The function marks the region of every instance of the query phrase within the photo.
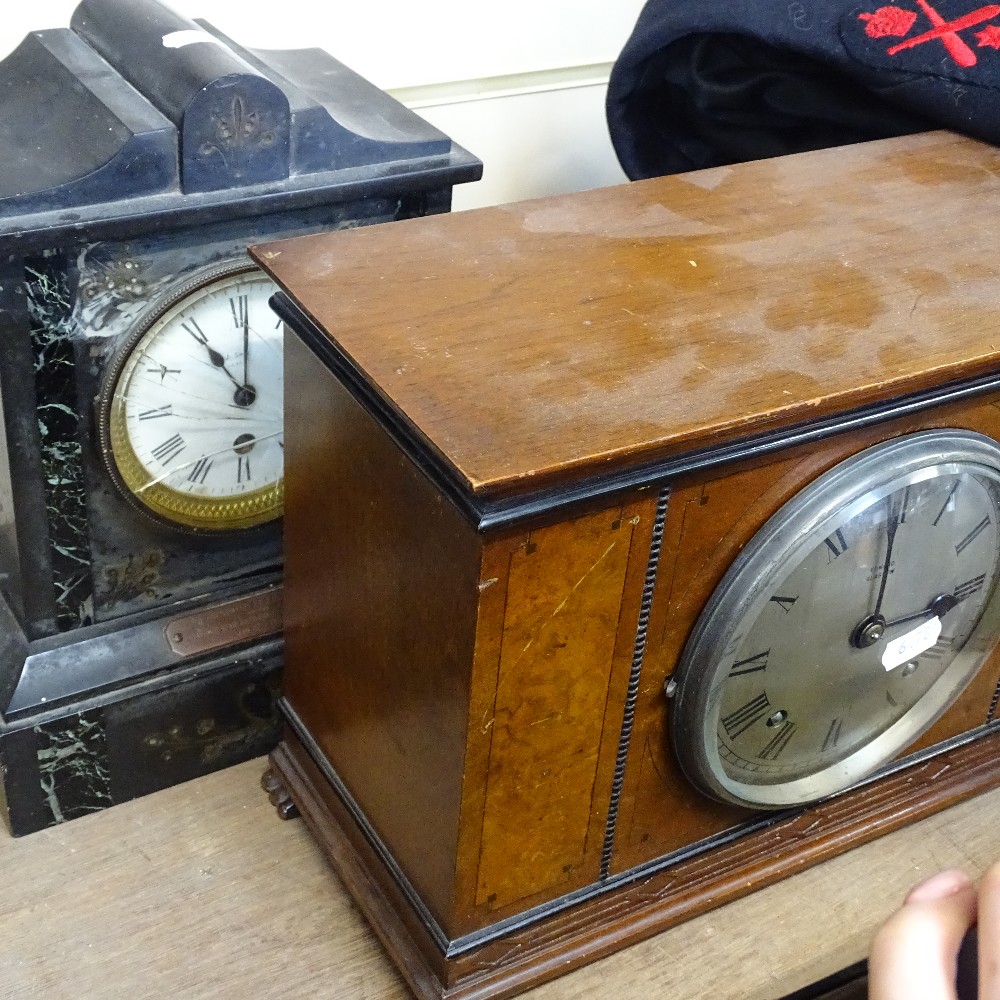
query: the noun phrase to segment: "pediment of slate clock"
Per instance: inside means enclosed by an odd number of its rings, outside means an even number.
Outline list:
[[[0,65],[0,142],[6,153],[0,164],[0,213],[8,219],[69,208],[77,214],[60,222],[86,221],[88,208],[156,197],[147,211],[176,210],[204,195],[237,192],[264,197],[290,191],[313,192],[356,180],[351,170],[383,163],[399,174],[439,165],[456,152],[449,138],[322,50],[256,51],[245,49],[206,22],[187,19],[160,4],[137,3],[126,6],[102,0],[82,0],[72,17],[71,28],[32,32]]]

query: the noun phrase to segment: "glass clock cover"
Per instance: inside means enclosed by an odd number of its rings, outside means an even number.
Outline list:
[[[1000,445],[981,435],[959,430],[920,432],[870,448],[830,470],[781,508],[757,533],[722,580],[699,619],[677,667],[671,728],[674,750],[689,779],[714,798],[755,807],[781,807],[815,800],[849,787],[897,755],[933,723],[964,689],[996,642],[1000,625],[1000,535]]]
[[[99,429],[104,460],[118,488],[129,501],[162,522],[187,530],[234,531],[271,521],[281,515],[283,495],[283,384],[282,325],[267,303],[275,287],[261,272],[242,267],[217,269],[183,285],[140,326],[111,367],[99,404]]]

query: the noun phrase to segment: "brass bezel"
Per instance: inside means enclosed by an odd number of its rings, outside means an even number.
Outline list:
[[[104,465],[118,491],[131,506],[160,524],[185,532],[229,534],[254,528],[277,520],[283,515],[284,476],[269,486],[235,497],[215,498],[193,497],[157,482],[137,457],[126,428],[123,373],[136,348],[151,330],[167,321],[174,311],[198,292],[235,277],[257,275],[265,281],[271,281],[258,267],[241,262],[232,261],[205,269],[183,281],[154,303],[116,354],[105,376],[104,384],[96,401],[99,444]]]

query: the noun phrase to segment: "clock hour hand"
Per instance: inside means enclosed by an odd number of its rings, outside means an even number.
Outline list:
[[[936,616],[941,618],[959,604],[959,599],[952,594],[943,594],[938,596],[925,608],[917,612],[898,617],[885,623],[884,628],[886,629],[922,618]]]
[[[256,390],[245,381],[241,382],[235,378],[226,366],[224,356],[209,344],[206,336],[192,319],[189,324],[185,323],[184,327],[200,345],[206,349],[211,364],[222,371],[229,378],[236,388],[233,398],[235,405],[242,408],[250,406],[256,399]],[[244,319],[244,370],[246,366],[248,352],[248,322]]]
[[[226,366],[224,356],[209,344],[208,339],[198,325],[193,320],[183,325],[195,340],[205,348],[211,364],[224,372],[237,388],[242,388],[244,384],[235,379]]]

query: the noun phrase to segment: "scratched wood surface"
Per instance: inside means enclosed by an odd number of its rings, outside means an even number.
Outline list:
[[[256,256],[329,336],[378,395],[402,412],[451,465],[460,483],[484,496],[560,482],[884,399],[956,378],[995,370],[1000,353],[994,332],[1000,269],[994,255],[1000,187],[1000,150],[946,133],[928,133],[646,181],[577,194],[270,244]]]
[[[22,1000],[102,1000],[106,998],[179,998],[189,1000],[408,1000],[409,994],[301,822],[280,823],[257,784],[265,762],[260,759],[18,841],[0,833],[0,864],[7,877],[0,899],[0,997]],[[995,791],[869,844],[525,994],[529,1000],[647,1000],[651,997],[770,1000],[863,957],[873,931],[913,883],[942,868],[958,864],[976,876],[1000,851],[1000,791]]]
[[[634,558],[631,534],[642,522],[639,505],[634,511],[617,508],[531,532],[531,552],[522,547],[511,556],[493,710],[487,774],[480,851],[459,862],[478,867],[477,903],[493,910],[518,902],[525,909],[534,893],[565,893],[597,881],[615,754],[621,722],[615,707],[605,716],[610,690],[623,699],[632,649],[613,655],[622,630],[634,634],[639,611],[638,594],[627,594],[625,584],[629,567],[645,569],[647,543]]]

